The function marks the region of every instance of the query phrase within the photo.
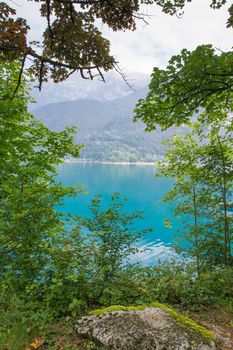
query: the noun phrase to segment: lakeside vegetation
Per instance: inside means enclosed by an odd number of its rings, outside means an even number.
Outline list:
[[[134,263],[129,259],[137,252],[136,243],[150,228],[137,231],[133,225],[134,221],[143,219],[144,214],[138,211],[127,213],[124,208],[125,199],[118,193],[113,193],[109,207],[104,206],[101,194],[92,200],[90,217],[67,215],[57,209],[68,196],[76,196],[83,191],[83,187],[65,187],[56,181],[56,167],[67,157],[79,157],[82,146],[75,141],[75,129],[71,127],[56,131],[50,129],[28,112],[28,106],[30,102],[29,85],[33,78],[38,79],[39,87],[50,77],[56,82],[64,81],[72,71],[77,71],[85,78],[84,73],[93,78],[92,72],[95,68],[103,79],[102,71],[108,71],[116,66],[115,59],[111,56],[109,43],[95,26],[95,19],[101,18],[112,30],[135,29],[135,14],[140,4],[136,1],[125,11],[126,0],[116,2],[120,5],[118,10],[108,2],[103,4],[83,3],[79,12],[67,1],[42,3],[41,15],[47,18],[48,25],[41,46],[36,42],[27,43],[27,25],[25,20],[14,18],[15,12],[4,2],[0,2],[0,33],[3,37],[0,47],[0,213],[0,350],[98,350],[94,344],[81,345],[74,332],[74,323],[79,317],[97,309],[120,305],[127,308],[162,303],[204,322],[212,314],[214,321],[232,331],[233,299],[233,228],[232,213],[233,175],[233,136],[232,52],[218,52],[210,45],[203,45],[191,52],[185,49],[178,55],[172,57],[165,69],[154,68],[147,96],[138,102],[135,112],[135,120],[142,120],[149,132],[160,127],[163,131],[173,126],[185,125],[189,131],[181,136],[175,135],[165,143],[166,155],[158,164],[160,176],[170,176],[174,181],[174,186],[163,199],[174,206],[173,216],[180,220],[179,239],[176,243],[177,252],[184,252],[180,259],[159,263],[155,266],[143,267],[138,263]],[[170,1],[156,1],[165,13],[174,14],[185,6],[186,1],[176,0],[171,8]],[[220,8],[225,2],[212,0],[211,7]],[[229,12],[228,26],[233,26],[233,7]],[[31,59],[28,70],[24,67],[27,57]],[[166,225],[172,226],[172,218],[166,218]],[[117,150],[113,160],[119,160]],[[87,68],[91,61],[95,65]],[[211,328],[211,320],[207,325]]]
[[[107,208],[103,208],[101,196],[93,199],[91,207],[92,216],[88,218],[65,216],[54,209],[67,196],[74,196],[83,188],[64,187],[54,179],[56,165],[62,162],[66,155],[79,156],[80,145],[74,143],[73,129],[67,129],[61,132],[52,132],[26,111],[29,98],[25,84],[11,100],[15,78],[19,71],[19,65],[16,63],[1,65],[1,132],[2,148],[1,179],[1,229],[0,320],[0,349],[24,349],[37,340],[41,349],[55,349],[62,334],[66,334],[63,349],[78,348],[72,329],[73,322],[80,316],[93,309],[118,304],[125,306],[147,304],[157,301],[184,310],[205,312],[210,309],[224,310],[228,314],[233,313],[233,274],[231,254],[232,224],[226,211],[232,188],[230,135],[226,140],[217,136],[215,128],[207,135],[211,140],[210,144],[198,143],[198,139],[193,139],[192,134],[169,141],[170,149],[165,159],[159,165],[161,175],[165,174],[177,178],[174,187],[164,200],[178,202],[174,213],[184,221],[182,231],[189,243],[186,247],[191,260],[163,262],[155,266],[143,268],[138,264],[131,264],[129,259],[137,250],[134,243],[150,229],[138,232],[134,230],[133,222],[143,217],[141,212],[126,213],[119,194],[112,194],[112,204]],[[220,161],[225,163],[224,173],[219,172]],[[201,125],[194,124],[202,139]],[[194,184],[196,189],[194,202],[193,197]]]

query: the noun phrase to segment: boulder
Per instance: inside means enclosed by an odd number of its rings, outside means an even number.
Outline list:
[[[119,307],[120,310],[114,307],[103,310],[98,310],[91,315],[83,317],[78,321],[75,328],[79,338],[91,340],[96,346],[96,348],[118,350],[215,350],[216,348],[212,334],[204,328],[196,324],[191,320],[164,306],[155,306],[136,308]]]

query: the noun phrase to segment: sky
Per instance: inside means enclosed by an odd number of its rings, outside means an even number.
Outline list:
[[[105,25],[101,25],[100,28],[104,34],[111,42],[112,53],[119,63],[124,72],[129,73],[134,72],[150,74],[155,66],[162,68],[166,66],[169,59],[172,55],[179,53],[182,48],[186,48],[192,50],[197,46],[201,44],[212,44],[217,48],[223,50],[229,50],[232,46],[233,29],[226,29],[226,23],[228,16],[227,10],[232,2],[232,0],[227,1],[227,3],[221,10],[213,10],[209,6],[211,0],[194,0],[186,5],[182,18],[168,15],[162,13],[160,8],[155,5],[145,6],[141,7],[140,11],[151,16],[147,19],[148,25],[141,21],[137,21],[137,30],[133,32],[128,31],[124,32],[113,32]],[[8,3],[17,10],[18,15],[27,18],[31,29],[31,38],[35,39],[40,37],[44,24],[44,20],[39,16],[38,5],[34,1],[20,0],[8,0]]]
[[[213,44],[214,46],[223,50],[228,50],[232,47],[233,37],[232,29],[227,29],[225,25],[228,17],[227,9],[233,1],[229,1],[221,10],[214,10],[209,7],[210,0],[193,0],[193,3],[187,5],[183,17],[170,16],[162,13],[159,7],[155,6],[144,7],[143,10],[152,16],[149,20],[149,25],[146,26],[142,23],[138,23],[138,29],[136,32],[120,33],[107,33],[112,43],[112,50],[123,67],[128,70],[146,73],[150,73],[155,65],[163,69],[171,56],[178,53],[184,48],[192,50],[201,44]]]

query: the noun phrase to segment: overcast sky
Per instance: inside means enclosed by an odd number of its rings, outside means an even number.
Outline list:
[[[182,48],[195,49],[197,45],[210,43],[223,50],[227,50],[231,48],[233,43],[233,30],[225,28],[228,15],[227,9],[233,1],[228,1],[227,5],[220,10],[214,10],[209,7],[210,0],[193,0],[193,3],[187,5],[183,17],[179,19],[175,16],[171,16],[161,13],[161,9],[155,6],[144,7],[144,12],[148,12],[151,16],[148,27],[138,22],[138,29],[136,32],[120,33],[106,33],[111,40],[112,44],[112,52],[116,55],[122,66],[131,71],[151,73],[153,66],[165,67],[171,55],[179,53]]]
[[[100,26],[106,37],[111,40],[112,46],[112,52],[119,62],[121,67],[127,72],[137,72],[150,74],[154,66],[165,67],[170,55],[177,54],[183,48],[194,49],[197,45],[210,43],[223,50],[229,50],[232,46],[232,38],[233,36],[232,29],[226,29],[226,23],[228,16],[227,10],[233,0],[227,1],[227,4],[220,10],[213,10],[209,6],[211,0],[194,0],[185,7],[185,12],[182,18],[172,17],[161,12],[160,8],[154,5],[148,6],[144,6],[140,11],[151,15],[148,19],[149,26],[139,21],[137,30],[133,32],[113,32],[109,30],[107,26]],[[15,2],[8,0],[12,7],[15,7],[19,15],[27,18],[31,27],[31,38],[39,37],[43,27],[43,19],[39,16],[38,7],[34,1],[28,2],[25,0],[13,0]]]

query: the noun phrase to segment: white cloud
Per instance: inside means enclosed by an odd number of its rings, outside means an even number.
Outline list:
[[[146,73],[151,73],[153,67],[157,65],[161,67],[166,65],[168,60],[171,55],[176,54],[183,48],[193,49],[200,44],[206,44],[210,43],[219,48],[226,50],[232,48],[232,29],[226,29],[226,23],[228,16],[227,10],[231,2],[228,2],[221,10],[214,10],[209,7],[210,0],[192,0],[194,1],[185,8],[185,12],[182,18],[172,17],[161,12],[160,8],[153,6],[147,7],[147,11],[152,15],[148,26],[142,26],[139,22],[137,32],[126,32],[114,33],[105,29],[105,33],[112,42],[112,51],[121,63],[130,71],[134,71]]]

